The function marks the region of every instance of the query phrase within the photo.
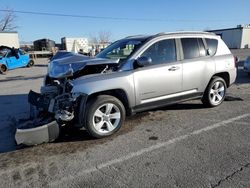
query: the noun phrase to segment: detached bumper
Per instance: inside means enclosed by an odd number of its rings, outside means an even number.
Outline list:
[[[59,126],[56,121],[52,121],[52,122],[45,124],[44,125],[32,128],[28,128],[24,129],[18,128],[16,132],[15,138],[18,145],[20,144],[24,144],[29,146],[34,145],[43,144],[41,143],[51,142],[58,138],[59,134]]]

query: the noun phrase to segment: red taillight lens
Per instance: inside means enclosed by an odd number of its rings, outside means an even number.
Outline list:
[[[234,57],[234,62],[235,68],[237,68],[238,58],[236,57]]]

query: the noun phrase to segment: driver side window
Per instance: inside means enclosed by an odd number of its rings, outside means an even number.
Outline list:
[[[9,51],[6,57],[9,58],[14,56],[12,52],[10,51]]]
[[[150,46],[141,56],[142,57],[150,57],[152,60],[152,65],[173,62],[177,60],[176,54],[176,50],[175,39],[166,39],[168,40],[163,40],[155,43]]]

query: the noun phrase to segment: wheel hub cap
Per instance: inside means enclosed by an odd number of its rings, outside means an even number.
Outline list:
[[[110,120],[109,116],[105,115],[103,117],[103,121],[107,121],[106,122]]]
[[[121,117],[121,113],[119,109],[115,104],[109,103],[105,103],[96,109],[96,110],[93,117],[93,125],[97,132],[102,133],[108,133],[114,130],[119,125]]]

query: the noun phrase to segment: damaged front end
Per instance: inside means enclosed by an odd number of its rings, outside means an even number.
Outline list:
[[[50,142],[54,141],[59,135],[59,131],[60,125],[62,125],[73,120],[75,116],[74,115],[74,109],[77,105],[76,101],[77,97],[73,97],[70,92],[72,87],[69,82],[65,80],[64,82],[55,82],[51,85],[43,86],[41,88],[41,93],[37,93],[31,90],[28,95],[28,101],[30,104],[30,118],[23,120],[19,120],[15,137],[17,144],[31,145],[35,145],[43,143]]]
[[[79,119],[75,120],[79,115],[79,111],[82,111],[83,109],[79,110],[79,106],[82,100],[86,100],[87,95],[83,93],[79,94],[72,93],[73,86],[73,81],[81,77],[92,74],[100,74],[109,73],[117,70],[119,60],[114,60],[98,58],[92,58],[78,54],[76,54],[65,52],[60,52],[52,58],[48,68],[48,73],[46,77],[45,76],[44,86],[41,87],[41,93],[37,93],[33,91],[30,91],[28,98],[29,103],[33,106],[35,106],[38,113],[34,114],[46,114],[53,117],[56,121],[63,124],[68,122],[72,122],[79,125]]]
[[[56,120],[66,122],[73,120],[74,116],[74,110],[76,106],[76,100],[78,96],[74,96],[71,94],[71,90],[73,86],[70,83],[70,81],[65,80],[63,81],[54,81],[53,84],[44,86],[41,87],[41,93],[37,93],[33,91],[30,91],[28,96],[28,100],[31,105],[35,106],[38,113],[36,112],[34,113],[36,117],[39,114],[46,114],[49,116],[53,116]]]
[[[75,116],[75,109],[77,105],[76,99],[77,101],[78,96],[72,96],[71,92],[72,86],[65,78],[62,82],[56,81],[52,84],[41,87],[41,93],[37,93],[31,90],[28,95],[28,101],[30,104],[30,118],[23,120],[19,120],[15,137],[17,144],[34,145],[54,141],[59,135],[59,131],[60,125],[62,125],[73,120]]]
[[[40,90],[40,94],[31,90],[28,95],[28,101],[31,107],[30,114],[30,118],[19,122],[17,126],[16,137],[17,144],[34,145],[54,141],[59,135],[59,127],[67,124],[72,124],[80,128],[84,127],[84,118],[87,96],[89,95],[82,93],[73,93],[74,81],[75,80],[81,77],[92,74],[100,74],[109,73],[117,70],[118,65],[118,61],[98,58],[91,58],[82,55],[65,52],[58,52],[51,60],[48,67],[48,73],[45,78],[44,83]]]

